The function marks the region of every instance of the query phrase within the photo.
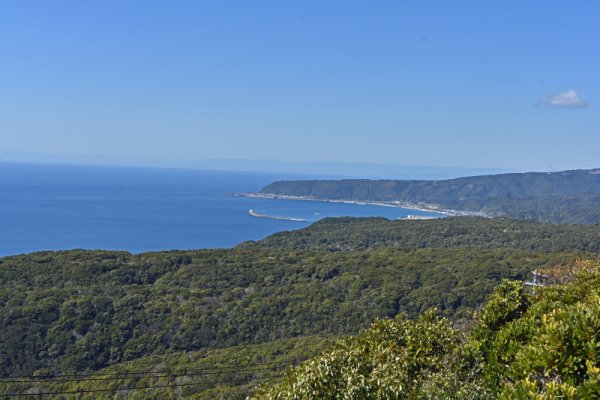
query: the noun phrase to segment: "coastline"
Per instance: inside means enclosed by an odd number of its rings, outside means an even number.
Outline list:
[[[417,211],[439,213],[448,216],[473,216],[490,217],[482,212],[476,212],[456,210],[438,208],[437,206],[433,205],[419,204],[400,201],[385,202],[379,201],[365,201],[353,200],[317,198],[309,196],[281,195],[270,193],[237,193],[233,196],[255,198],[285,200],[316,201],[334,203],[341,203],[359,205],[369,205],[389,207],[403,208]]]

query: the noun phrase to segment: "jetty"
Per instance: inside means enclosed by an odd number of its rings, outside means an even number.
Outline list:
[[[262,218],[274,220],[290,221],[297,222],[307,222],[307,220],[302,218],[298,218],[282,216],[270,215],[257,212],[252,209],[251,208],[248,212],[251,216],[259,218]]]
[[[438,219],[438,217],[429,216],[419,215],[409,215],[399,218],[401,220],[427,220]]]

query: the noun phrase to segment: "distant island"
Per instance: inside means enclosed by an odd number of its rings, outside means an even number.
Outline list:
[[[445,180],[379,180],[357,179],[331,180],[278,181],[265,186],[256,196],[284,199],[338,201],[398,206],[446,213],[450,215],[472,215],[492,217],[502,216],[523,219],[532,219],[539,222],[562,223],[584,223],[593,224],[600,223],[600,169],[589,169],[546,173],[540,172],[517,173],[477,176]]]

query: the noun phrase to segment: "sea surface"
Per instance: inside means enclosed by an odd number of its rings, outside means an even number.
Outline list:
[[[315,175],[309,176],[269,173],[231,172],[173,169],[13,163],[0,162],[0,256],[10,255],[42,250],[95,249],[126,250],[134,253],[164,250],[232,247],[244,241],[261,239],[275,232],[302,228],[321,218],[343,216],[379,216],[394,219],[409,215],[437,215],[433,213],[391,207],[310,201],[283,200],[239,197],[233,194],[243,192],[256,192],[270,182],[280,179],[315,179]],[[258,213],[308,220],[303,222],[257,218],[249,215],[250,208]]]

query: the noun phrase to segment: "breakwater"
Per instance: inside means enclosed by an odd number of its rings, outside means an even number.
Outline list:
[[[307,220],[306,219],[290,217],[283,216],[279,216],[264,214],[257,212],[252,209],[251,208],[248,212],[251,216],[259,218],[262,218],[276,220],[288,221],[301,222],[307,222]]]

